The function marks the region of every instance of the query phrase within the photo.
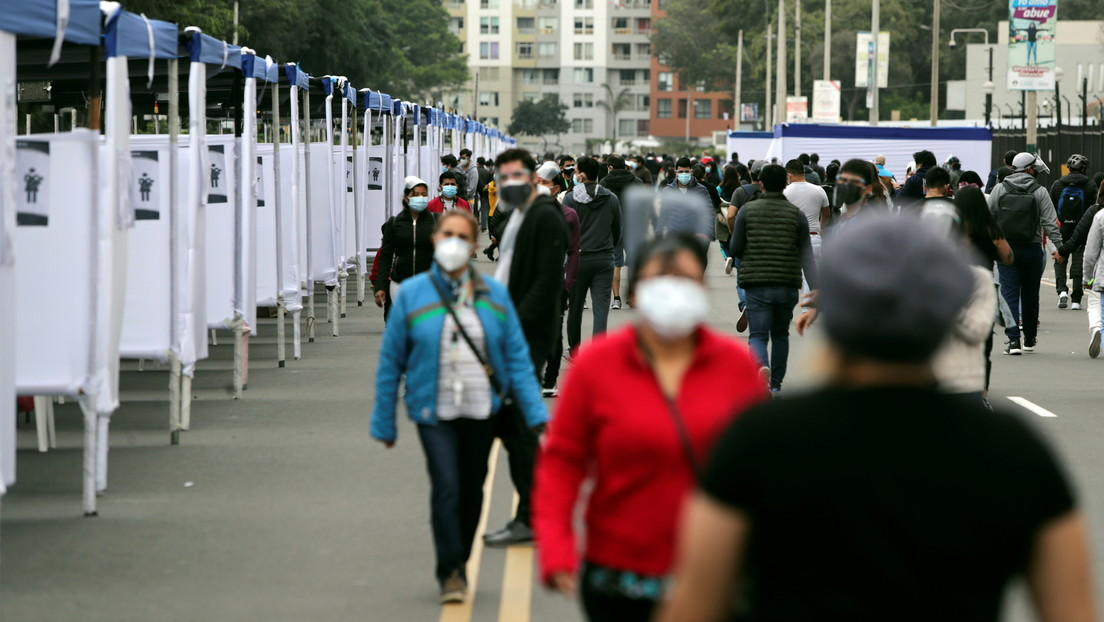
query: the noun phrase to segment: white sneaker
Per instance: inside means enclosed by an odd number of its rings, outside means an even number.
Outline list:
[[[1082,305],[1077,302],[1075,302],[1070,305],[1071,310],[1080,310],[1082,309]]]
[[[734,257],[730,257],[726,259],[725,270],[725,275],[730,275],[734,268]]]
[[[1059,294],[1058,309],[1065,309],[1068,307],[1069,297],[1068,293],[1063,292]]]
[[[1101,350],[1101,339],[1102,337],[1100,328],[1093,331],[1088,350],[1089,356],[1094,359],[1098,357]]]
[[[544,388],[542,391],[542,398],[553,398],[558,397],[559,393],[558,394],[558,389],[554,388],[548,389],[550,388]]]

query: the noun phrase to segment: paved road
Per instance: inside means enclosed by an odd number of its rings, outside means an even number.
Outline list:
[[[80,415],[73,404],[58,408],[59,448],[47,454],[36,453],[33,426],[20,425],[19,483],[3,501],[0,529],[0,619],[9,622],[81,619],[87,621],[300,620],[441,621],[487,620],[553,622],[581,619],[576,605],[534,586],[533,551],[527,548],[479,551],[476,599],[469,607],[440,608],[432,575],[433,557],[428,518],[428,486],[422,455],[411,426],[404,422],[397,447],[389,452],[368,440],[367,423],[375,365],[383,324],[377,308],[351,306],[338,338],[324,337],[304,346],[304,359],[276,369],[273,321],[262,321],[251,350],[252,368],[249,389],[241,402],[230,399],[231,347],[214,347],[212,360],[202,365],[196,382],[193,427],[178,447],[167,446],[167,370],[129,364],[122,380],[124,404],[113,421],[110,488],[95,519],[80,518]],[[1098,447],[1103,416],[1100,386],[1104,360],[1089,361],[1084,313],[1056,310],[1051,287],[1045,287],[1039,351],[1015,359],[996,355],[993,380],[994,402],[1033,420],[1066,456],[1098,541],[1104,540],[1104,460]],[[714,325],[731,333],[735,326],[734,280],[721,274],[715,247],[710,270]],[[817,337],[795,338],[788,390],[799,390],[815,382]],[[507,520],[514,500],[502,455],[489,482],[488,523],[494,528]],[[1057,416],[1044,418],[1007,400],[1018,396]],[[1014,595],[1007,620],[1027,620],[1021,596]],[[611,312],[611,327],[631,319],[631,311]]]

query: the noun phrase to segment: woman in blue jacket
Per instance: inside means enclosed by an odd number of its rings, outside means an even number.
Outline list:
[[[549,420],[520,323],[506,287],[478,273],[468,264],[475,252],[478,224],[469,212],[449,212],[439,217],[434,234],[434,263],[429,271],[407,279],[394,302],[381,346],[370,435],[390,449],[397,439],[396,411],[400,378],[405,375],[405,407],[416,428],[426,457],[431,486],[431,514],[442,603],[462,602],[467,593],[466,565],[482,510],[483,487],[496,428],[495,416],[523,416],[529,428],[539,429]],[[504,395],[511,395],[517,408],[502,409]],[[458,330],[449,307],[453,308],[464,331]],[[478,360],[482,357],[489,364],[493,379]],[[478,357],[462,334],[466,332],[479,353]]]

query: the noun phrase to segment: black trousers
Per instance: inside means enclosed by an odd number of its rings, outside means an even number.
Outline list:
[[[566,311],[567,301],[567,294],[563,298],[563,307],[559,316],[559,323],[557,336],[547,362],[543,376],[543,387],[547,389],[552,389],[556,387],[561,368],[563,352],[563,328]],[[537,375],[541,375],[539,371]]]
[[[538,447],[538,438],[528,426],[522,413],[516,410],[501,410],[496,418],[498,422],[496,433],[501,440],[507,452],[511,480],[520,498],[514,520],[527,526],[531,526],[531,495],[536,452]],[[546,354],[531,353],[534,366],[539,381]]]
[[[582,341],[582,321],[586,296],[590,293],[594,321],[592,334],[595,336],[606,332],[612,290],[613,268],[613,261],[611,256],[603,254],[581,255],[578,267],[576,281],[570,297],[570,307],[568,311],[567,322],[568,346],[573,353]]]
[[[1083,289],[1082,285],[1083,279],[1083,262],[1084,244],[1072,252],[1065,263],[1054,262],[1054,267],[1056,290],[1059,294],[1065,292],[1070,294],[1071,302],[1080,303],[1083,297]],[[1061,228],[1063,239],[1071,239],[1077,226],[1064,224]],[[1067,283],[1067,271],[1072,284],[1072,293]]]

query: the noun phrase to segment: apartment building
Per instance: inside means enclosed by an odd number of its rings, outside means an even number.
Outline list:
[[[672,140],[707,143],[711,141],[712,133],[734,127],[731,120],[734,110],[732,92],[706,92],[704,86],[683,84],[675,71],[660,62],[659,58],[653,58],[651,62],[652,77],[650,96],[652,104],[650,123],[651,132],[658,140]],[[658,0],[652,4],[652,21],[662,20],[666,15],[666,0]],[[729,120],[724,119],[727,112]]]
[[[509,125],[515,103],[554,94],[567,107],[570,130],[556,138],[549,137],[548,150],[577,154],[596,149],[595,142],[615,137],[625,143],[651,134],[652,59],[649,38],[653,16],[651,0],[445,0],[450,16],[450,30],[462,40],[462,51],[468,54],[470,75],[465,92],[453,94],[451,104],[463,109],[473,109],[484,122],[504,130]],[[520,145],[536,150],[543,148],[540,137],[517,136]],[[612,99],[623,103],[615,118],[599,104]]]

